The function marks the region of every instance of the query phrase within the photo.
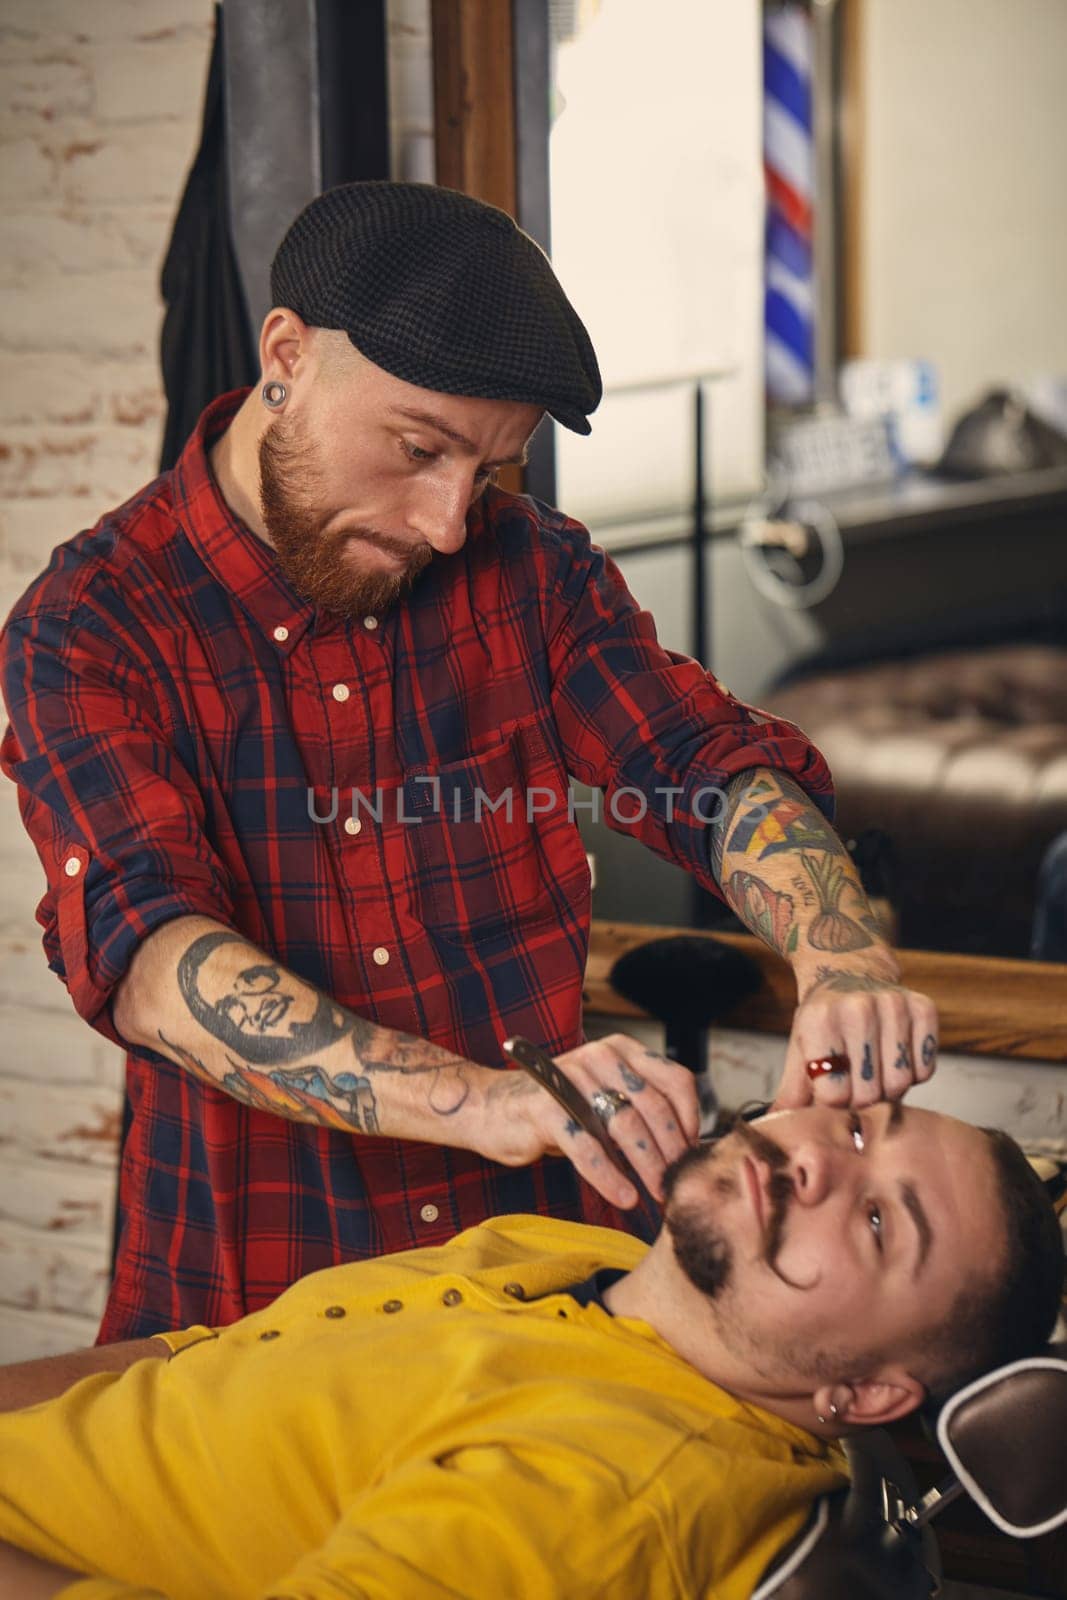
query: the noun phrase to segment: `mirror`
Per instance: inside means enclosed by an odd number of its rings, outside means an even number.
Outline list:
[[[1067,309],[1061,289],[1067,265],[1067,111],[1055,68],[1067,55],[1067,8],[1035,0],[975,7],[966,0],[821,0],[762,6],[755,0],[676,0],[652,14],[642,0],[582,0],[552,10],[550,172],[552,257],[598,347],[607,392],[589,441],[556,430],[557,502],[610,551],[668,647],[697,654],[738,697],[791,716],[823,745],[839,784],[839,821],[846,836],[881,827],[893,837],[905,945],[1027,956],[1045,851],[1067,826]],[[806,133],[811,175],[837,174],[814,218],[810,283],[814,353],[830,347],[832,403],[784,414],[812,430],[792,451],[785,499],[765,475],[766,450],[780,451],[782,414],[764,408],[765,288],[771,280],[763,139],[771,80],[792,121],[783,169],[801,183]],[[582,823],[597,864],[594,914],[623,920],[705,924],[717,914],[683,873],[601,824]],[[986,477],[935,477],[929,473],[959,414],[996,386],[1011,389],[989,449],[1026,414],[1063,433],[1064,458]],[[854,419],[889,441],[890,478],[871,470],[871,433],[841,431],[837,362],[865,360],[846,384]],[[761,546],[749,530],[792,520],[800,532]],[[699,553],[693,538],[696,463],[703,456]],[[826,264],[837,294],[824,306],[816,269]]]

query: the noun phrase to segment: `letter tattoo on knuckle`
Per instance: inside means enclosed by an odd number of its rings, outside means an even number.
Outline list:
[[[928,1067],[932,1065],[936,1054],[937,1044],[935,1037],[931,1032],[924,1037],[921,1047],[921,1055],[924,1066]]]
[[[869,1042],[865,1042],[863,1049],[862,1063],[861,1068],[861,1076],[865,1081],[870,1082],[874,1076],[874,1067],[872,1050]]]
[[[897,1054],[895,1062],[895,1067],[900,1070],[905,1071],[911,1071],[912,1063],[911,1051],[907,1041],[899,1041]]]

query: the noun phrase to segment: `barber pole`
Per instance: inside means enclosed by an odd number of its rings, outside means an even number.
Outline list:
[[[765,250],[765,378],[769,402],[793,406],[812,403],[815,389],[815,326],[813,280],[813,223],[815,159],[812,118],[813,25],[806,5],[790,3],[765,12],[763,38],[764,80],[764,163],[767,203]]]

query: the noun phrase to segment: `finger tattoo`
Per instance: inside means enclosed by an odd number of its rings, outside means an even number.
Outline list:
[[[871,1047],[869,1042],[864,1044],[861,1071],[861,1075],[864,1080],[869,1082],[874,1076],[874,1068],[873,1057]]]
[[[564,1129],[565,1133],[572,1137],[578,1135],[582,1130],[577,1121],[573,1118],[568,1118]]]
[[[936,1037],[932,1034],[927,1034],[923,1040],[921,1048],[922,1059],[924,1066],[930,1066],[935,1058],[936,1050]]]
[[[909,1047],[906,1041],[900,1041],[898,1045],[898,1052],[895,1063],[896,1068],[902,1070],[910,1070],[912,1065],[911,1052]]]
[[[623,1059],[617,1058],[621,1080],[625,1088],[632,1093],[640,1093],[646,1086],[646,1080],[638,1073]]]

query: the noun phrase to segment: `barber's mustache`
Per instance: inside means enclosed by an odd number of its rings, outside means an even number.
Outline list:
[[[333,543],[338,546],[351,538],[376,547],[391,556],[421,570],[432,559],[433,551],[429,545],[397,540],[371,527],[358,526],[339,529],[330,536]]]

